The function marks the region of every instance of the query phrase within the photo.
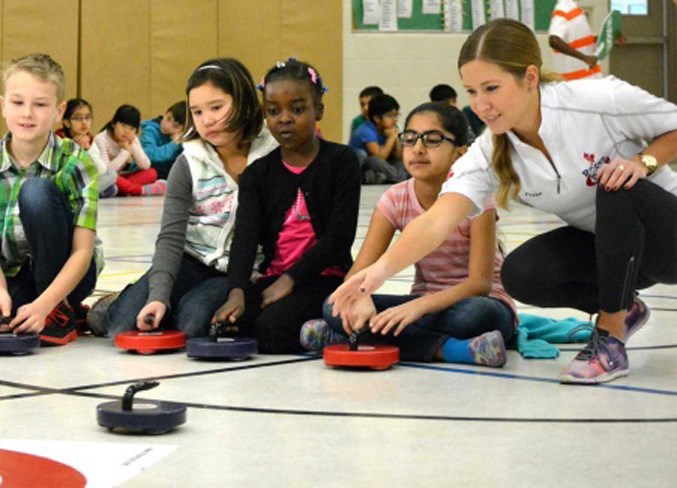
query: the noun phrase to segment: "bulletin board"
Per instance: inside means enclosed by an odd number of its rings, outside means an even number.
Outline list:
[[[412,0],[411,15],[405,18],[397,17],[397,30],[382,30],[378,24],[364,24],[364,0],[352,0],[353,29],[357,31],[391,32],[434,31],[442,32],[447,31],[453,31],[445,20],[445,16],[448,16],[452,3],[458,3],[447,0],[440,0],[440,13],[423,13],[423,3],[427,0]],[[557,0],[531,0],[534,16],[534,30],[539,31],[548,31],[552,12]],[[462,32],[469,32],[473,30],[473,2],[479,0],[460,0],[462,15]],[[496,0],[480,0],[484,5],[485,18],[483,23],[492,19],[491,10],[492,4],[496,4]],[[516,1],[521,14],[523,8],[522,1]]]

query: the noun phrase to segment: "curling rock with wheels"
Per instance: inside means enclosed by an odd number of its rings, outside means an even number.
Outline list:
[[[351,349],[350,345],[346,344],[335,344],[324,348],[323,355],[325,365],[335,367],[368,368],[378,370],[385,370],[400,361],[399,348],[394,346],[380,345],[358,345],[356,349]]]
[[[230,360],[244,360],[257,353],[257,343],[255,339],[251,338],[229,337],[221,337],[215,338],[209,337],[191,338],[186,343],[186,348],[188,357],[199,359]]]
[[[24,355],[39,347],[40,345],[40,339],[39,335],[35,335],[23,334],[25,335],[14,334],[10,332],[0,333],[0,354]]]
[[[134,384],[128,387],[121,401],[114,401],[103,403],[97,406],[97,420],[99,425],[108,428],[110,432],[127,433],[164,434],[186,422],[186,405],[179,403],[150,400],[133,401],[135,393],[153,388],[160,384],[155,381],[147,381]]]
[[[181,349],[186,345],[186,337],[184,333],[179,331],[141,331],[135,330],[121,333],[115,336],[115,345],[119,348],[127,350],[135,351],[141,354],[152,354],[159,351],[165,351]]]

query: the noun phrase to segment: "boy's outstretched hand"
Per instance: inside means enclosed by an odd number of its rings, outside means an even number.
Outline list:
[[[9,325],[9,327],[15,334],[38,334],[44,330],[46,318],[52,310],[46,310],[36,301],[20,306],[16,311],[16,315]]]

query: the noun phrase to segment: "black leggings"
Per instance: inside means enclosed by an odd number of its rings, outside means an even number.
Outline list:
[[[677,283],[677,197],[643,178],[630,189],[608,192],[598,188],[596,200],[596,218],[595,234],[572,227],[562,227],[535,237],[520,246],[507,256],[502,269],[502,281],[508,293],[521,302],[542,307],[569,307],[592,314],[601,310],[612,313],[631,308],[634,291],[660,283]]]

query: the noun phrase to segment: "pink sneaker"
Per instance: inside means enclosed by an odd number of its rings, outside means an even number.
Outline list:
[[[561,383],[582,384],[593,384],[604,383],[629,374],[629,363],[623,342],[613,337],[610,337],[606,331],[595,328],[587,345],[562,372],[559,379]]]

